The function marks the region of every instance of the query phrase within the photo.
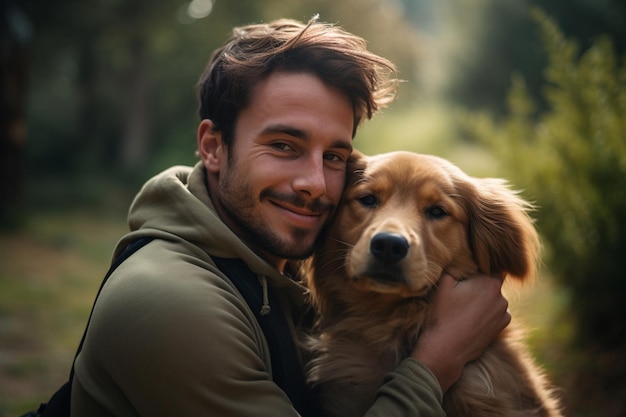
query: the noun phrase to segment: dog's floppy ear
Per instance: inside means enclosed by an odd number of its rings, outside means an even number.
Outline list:
[[[528,212],[532,208],[531,204],[519,197],[518,193],[510,189],[505,181],[500,179],[487,178],[485,179],[472,179],[459,185],[461,195],[466,201],[468,212],[468,237],[480,271],[488,274],[505,273],[521,280],[532,280],[535,276],[539,255],[539,237]]]

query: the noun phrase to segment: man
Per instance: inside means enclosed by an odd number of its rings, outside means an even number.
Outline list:
[[[129,243],[145,236],[155,238],[116,268],[97,300],[83,349],[76,361],[72,397],[72,416],[283,416],[314,415],[314,403],[306,396],[299,357],[294,360],[296,330],[307,322],[305,290],[285,272],[287,261],[309,256],[319,235],[341,196],[353,137],[360,122],[388,103],[395,93],[394,65],[366,50],[364,41],[334,26],[313,21],[306,25],[291,20],[236,28],[232,38],[214,54],[199,84],[200,122],[197,138],[200,161],[194,168],[173,167],[145,183],[128,213],[131,232],[118,244],[117,254]],[[444,275],[434,300],[435,318],[411,356],[390,374],[369,414],[374,415],[442,415],[441,394],[457,380],[465,364],[478,356],[510,320],[498,280],[480,275],[459,283]]]

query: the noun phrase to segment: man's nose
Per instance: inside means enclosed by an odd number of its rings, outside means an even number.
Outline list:
[[[309,198],[318,198],[326,193],[326,181],[323,158],[319,157],[315,158],[311,157],[301,163],[303,164],[298,168],[298,172],[294,180],[293,185],[296,192],[305,194]]]

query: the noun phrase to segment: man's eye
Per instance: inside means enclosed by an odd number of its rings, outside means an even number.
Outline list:
[[[358,200],[363,207],[370,208],[375,208],[379,203],[379,201],[377,197],[372,194],[368,194],[362,196],[358,198]]]
[[[328,153],[324,155],[324,157],[327,161],[336,162],[343,162],[344,158],[340,155],[332,153]]]
[[[289,144],[282,142],[276,142],[271,144],[272,147],[278,150],[284,151],[288,151],[292,149],[292,148]]]
[[[442,207],[437,205],[436,205],[426,208],[425,213],[428,218],[435,220],[440,219],[447,216],[448,212]]]

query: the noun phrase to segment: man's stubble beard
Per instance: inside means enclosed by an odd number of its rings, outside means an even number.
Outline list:
[[[255,197],[249,186],[236,178],[236,172],[231,168],[223,174],[219,187],[219,194],[222,206],[230,218],[237,226],[238,230],[242,233],[245,241],[262,251],[282,259],[306,259],[313,253],[316,239],[305,247],[295,244],[310,236],[311,231],[300,228],[291,228],[290,239],[283,239],[263,224],[254,212]],[[269,191],[259,197],[258,202],[262,201],[270,193]]]

